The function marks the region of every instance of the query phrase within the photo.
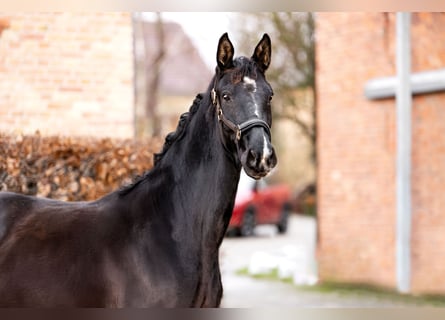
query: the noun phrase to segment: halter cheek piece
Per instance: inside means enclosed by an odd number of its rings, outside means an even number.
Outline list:
[[[244,132],[256,126],[260,126],[266,129],[266,130],[270,137],[270,128],[267,122],[257,118],[251,119],[241,123],[242,124],[236,124],[227,118],[226,118],[218,101],[216,91],[214,87],[211,92],[211,96],[212,102],[215,107],[217,112],[218,120],[224,124],[235,133],[236,139],[238,141],[240,140],[243,133]]]

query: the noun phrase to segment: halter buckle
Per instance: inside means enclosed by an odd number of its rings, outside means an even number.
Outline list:
[[[236,127],[238,127],[236,133],[236,139],[239,141],[241,138],[241,129],[239,125]]]

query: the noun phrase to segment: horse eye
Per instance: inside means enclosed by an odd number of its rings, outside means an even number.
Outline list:
[[[229,101],[230,100],[230,96],[227,94],[223,94],[222,97],[225,101]]]

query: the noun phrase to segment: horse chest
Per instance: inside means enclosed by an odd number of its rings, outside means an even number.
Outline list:
[[[111,305],[122,307],[174,307],[181,306],[186,307],[191,303],[186,298],[193,295],[193,283],[196,283],[196,277],[188,277],[181,263],[172,258],[171,253],[166,253],[152,254],[131,248],[119,255],[110,255],[105,258],[105,265],[104,272],[109,280],[110,295],[108,300]],[[167,264],[165,261],[171,261]]]

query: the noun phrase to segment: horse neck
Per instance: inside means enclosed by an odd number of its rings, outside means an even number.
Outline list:
[[[137,192],[134,206],[145,208],[144,218],[150,221],[162,218],[170,224],[170,231],[174,240],[180,243],[192,242],[217,250],[223,238],[232,213],[233,205],[240,173],[240,165],[225,151],[221,141],[216,115],[213,106],[201,105],[197,111],[192,117],[184,135],[180,140],[174,142],[152,170],[150,177],[142,191]]]
[[[200,112],[194,117],[184,140],[180,143],[184,148],[177,160],[186,165],[177,174],[181,177],[178,181],[178,190],[183,196],[188,198],[186,212],[194,213],[193,222],[193,228],[197,227],[202,230],[206,245],[212,245],[219,247],[228,225],[232,213],[240,172],[240,166],[234,160],[233,156],[227,153],[222,144],[216,116],[216,112],[212,112],[213,108],[208,112]]]

